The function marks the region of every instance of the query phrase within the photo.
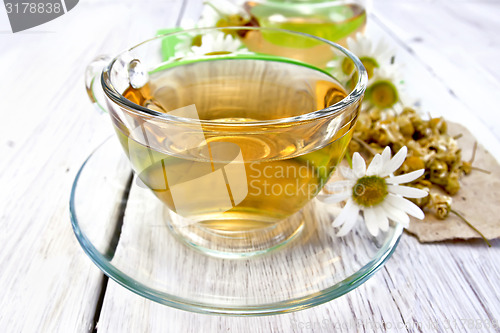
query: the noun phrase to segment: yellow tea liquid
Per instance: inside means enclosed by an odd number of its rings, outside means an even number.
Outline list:
[[[364,30],[366,23],[367,16],[364,7],[358,4],[346,4],[339,1],[271,1],[261,2],[249,1],[245,3],[245,7],[250,14],[255,17],[258,22],[259,26],[266,27],[279,28],[306,33],[320,37],[345,45],[345,41],[347,37],[354,37],[355,34]]]
[[[211,229],[232,232],[258,229],[279,221],[298,211],[319,192],[344,154],[352,133],[352,124],[348,123],[340,129],[332,141],[314,150],[304,145],[311,136],[317,135],[309,126],[307,131],[292,127],[285,133],[272,130],[272,124],[265,130],[236,125],[223,133],[206,124],[202,124],[204,140],[195,143],[196,149],[183,150],[175,148],[177,142],[167,137],[173,133],[153,133],[159,142],[171,141],[169,152],[157,150],[129,139],[130,134],[120,126],[115,126],[121,142],[141,180],[172,210]],[[297,116],[330,106],[346,96],[346,92],[334,78],[320,71],[296,64],[276,61],[241,59],[202,61],[170,68],[151,74],[149,84],[140,89],[128,88],[123,95],[129,100],[160,112],[167,112],[191,105],[195,105],[200,120],[211,120],[233,124]],[[229,143],[237,144],[241,152],[242,160],[235,161],[243,167],[244,172],[232,176],[224,175],[231,204],[227,210],[227,201],[210,189],[200,187],[196,178],[224,167],[231,161],[217,161],[212,158],[210,150],[214,143]],[[171,188],[175,184],[182,184],[184,192],[182,214],[176,207]],[[247,192],[244,198],[237,198],[231,189],[246,188]],[[178,140],[190,140],[189,133],[183,133]]]

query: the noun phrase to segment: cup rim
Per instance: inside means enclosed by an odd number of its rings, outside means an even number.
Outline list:
[[[156,119],[177,123],[203,125],[212,125],[228,127],[242,126],[247,127],[255,126],[286,125],[294,123],[299,123],[316,120],[334,115],[343,111],[353,104],[360,100],[365,92],[368,80],[367,72],[359,58],[347,49],[336,43],[320,37],[300,32],[276,28],[239,26],[237,27],[222,27],[200,28],[189,29],[161,34],[137,44],[115,56],[103,70],[101,76],[101,85],[107,97],[120,106],[132,111],[142,116],[153,117]],[[152,110],[131,101],[118,92],[111,82],[109,74],[115,63],[121,56],[147,43],[166,37],[203,31],[221,31],[223,30],[257,30],[272,31],[302,36],[325,43],[336,49],[353,61],[358,73],[356,85],[352,91],[344,98],[331,106],[296,116],[276,119],[248,121],[244,122],[235,121],[233,122],[226,122],[215,120],[209,120],[195,119],[177,116]]]

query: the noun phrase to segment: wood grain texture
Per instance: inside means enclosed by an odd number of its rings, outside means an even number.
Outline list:
[[[287,247],[267,255],[245,260],[224,260],[210,257],[184,245],[175,238],[166,225],[172,218],[164,205],[148,190],[134,184],[131,189],[118,246],[111,263],[123,273],[153,289],[193,302],[213,304],[218,307],[251,306],[287,301],[303,297],[309,297],[340,282],[356,272],[373,258],[389,236],[381,235],[374,240],[362,224],[351,234],[343,238],[336,237],[332,231],[331,222],[334,217],[330,212],[330,206],[313,201],[297,215],[291,218],[288,222],[299,221],[305,223],[299,236]],[[114,303],[114,289],[106,293],[102,311],[102,322],[106,323],[116,309],[133,307],[130,303]],[[199,272],[203,272],[201,279]],[[392,229],[389,235],[394,234]]]
[[[485,329],[486,325],[495,321],[499,312],[496,296],[499,286],[488,277],[498,275],[498,270],[493,263],[498,256],[498,249],[483,256],[483,247],[482,243],[470,244],[436,244],[423,247],[414,239],[404,234],[401,245],[383,269],[363,285],[345,296],[314,308],[293,313],[266,317],[226,317],[195,314],[166,307],[149,301],[128,291],[114,283],[109,285],[101,319],[98,325],[99,331],[108,332],[118,332],[126,330],[153,332],[201,332],[318,332],[389,331],[444,331],[450,326],[455,332],[486,331],[496,331],[492,329]],[[462,319],[466,325],[477,325],[477,331],[462,325]],[[450,260],[440,259],[446,254]],[[488,281],[484,286],[478,281]],[[476,323],[479,318],[483,326]],[[435,253],[440,253],[440,257],[436,258]],[[495,247],[500,245],[497,240]],[[414,267],[409,271],[408,266]]]
[[[0,293],[0,331],[5,332],[87,332],[92,330],[95,312],[103,276],[84,254],[74,236],[68,216],[68,204],[71,185],[78,169],[88,154],[112,132],[107,118],[97,115],[89,102],[84,89],[83,78],[85,67],[97,54],[118,52],[134,40],[138,41],[154,33],[153,20],[145,22],[131,20],[134,16],[152,9],[137,4],[115,3],[76,6],[73,11],[39,30],[17,34],[0,34],[2,79],[0,83],[1,94],[0,109],[2,117],[0,128],[0,279],[2,286]],[[156,26],[174,25],[181,4],[166,2],[162,10],[156,9]]]
[[[497,142],[500,137],[500,116],[494,111],[500,103],[500,94],[494,93],[500,89],[499,79],[500,67],[497,60],[500,43],[500,36],[494,32],[500,28],[500,23],[497,18],[500,8],[500,3],[488,1],[463,1],[457,2],[435,1],[419,2],[413,1],[381,0],[375,2],[375,13],[385,28],[417,58],[436,79],[446,84],[449,94],[455,98],[486,127],[496,136]],[[412,63],[405,63],[407,69]],[[453,110],[452,105],[447,108]],[[477,131],[472,132],[477,135]]]
[[[431,244],[422,246],[412,237],[404,234],[400,245],[383,269],[363,285],[345,296],[314,308],[294,313],[268,317],[250,318],[226,317],[194,314],[169,308],[147,301],[115,284],[109,285],[103,307],[102,317],[98,325],[100,331],[107,332],[123,331],[128,329],[151,332],[170,331],[197,332],[306,332],[399,331],[419,332],[436,331],[468,332],[473,331],[497,331],[500,307],[496,298],[500,286],[493,277],[498,276],[498,269],[494,263],[498,258],[499,241],[495,241],[492,249],[488,249],[480,242]],[[399,62],[408,64],[408,90],[422,96],[424,106],[433,113],[461,121],[480,132],[481,141],[494,150],[499,144],[481,122],[474,118],[466,105],[449,91],[449,87],[412,51],[395,35],[387,33],[387,27],[379,19],[368,26],[368,32],[375,38],[387,38],[396,51]]]
[[[421,111],[438,117],[442,116],[447,119],[464,125],[474,134],[479,142],[499,160],[499,156],[495,153],[500,151],[500,142],[495,134],[495,131],[491,131],[488,126],[493,123],[499,116],[495,113],[489,112],[492,122],[485,122],[478,117],[481,111],[478,107],[470,107],[465,103],[453,92],[448,84],[448,80],[456,82],[456,78],[438,76],[423,57],[409,46],[405,39],[396,34],[391,25],[376,15],[372,15],[367,26],[367,34],[375,40],[381,37],[391,41],[390,46],[395,52],[395,60],[402,68],[404,84],[402,88],[403,92],[419,100]],[[494,108],[494,102],[488,108]],[[468,85],[468,81],[463,83]]]
[[[93,329],[93,321],[103,276],[80,249],[69,224],[67,203],[71,184],[78,168],[86,157],[111,131],[108,121],[94,114],[83,89],[83,73],[86,64],[99,53],[115,53],[154,34],[156,29],[175,25],[183,7],[187,18],[199,11],[199,1],[180,2],[82,1],[70,13],[40,28],[41,33],[0,34],[0,92],[0,112],[3,118],[0,127],[0,234],[0,330],[4,332],[86,332]],[[456,242],[422,245],[410,236],[403,235],[400,245],[385,267],[363,285],[347,295],[318,307],[294,313],[268,317],[240,318],[193,314],[154,303],[134,294],[113,282],[108,283],[103,312],[98,325],[98,332],[298,332],[409,331],[500,332],[490,324],[500,321],[498,265],[500,241],[494,241],[492,249],[487,249],[482,242]],[[388,38],[397,52],[397,59],[406,65],[408,91],[421,97],[425,110],[465,124],[498,160],[500,130],[496,95],[481,92],[498,90],[498,64],[497,3],[486,1],[391,1],[376,0],[368,32],[376,36]],[[147,14],[147,21],[137,18]]]

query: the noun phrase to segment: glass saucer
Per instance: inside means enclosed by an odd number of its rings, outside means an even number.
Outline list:
[[[194,312],[233,315],[261,315],[282,313],[305,309],[337,298],[359,286],[377,271],[390,256],[398,243],[402,230],[400,226],[391,227],[389,231],[373,238],[361,223],[346,237],[336,237],[330,223],[339,208],[314,201],[298,213],[304,221],[303,231],[286,245],[261,256],[239,259],[224,259],[207,256],[177,240],[167,227],[168,209],[136,180],[116,139],[112,137],[99,146],[87,159],[79,171],[73,185],[70,201],[71,220],[77,238],[86,253],[105,274],[128,289],[151,300],[173,307]]]

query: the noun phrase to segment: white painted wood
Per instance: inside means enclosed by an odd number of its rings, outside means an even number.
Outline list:
[[[84,89],[83,74],[87,64],[99,53],[116,53],[134,41],[142,40],[154,32],[155,27],[173,25],[180,8],[180,3],[164,2],[161,9],[155,8],[157,20],[141,21],[132,19],[139,14],[149,15],[154,8],[134,3],[104,3],[88,5],[83,2],[68,14],[48,24],[24,33],[0,33],[0,66],[1,70],[0,89],[0,112],[2,119],[0,126],[0,243],[0,332],[87,332],[92,330],[96,305],[101,288],[103,275],[84,254],[76,240],[70,225],[68,206],[71,185],[80,165],[91,151],[112,132],[107,116],[98,116],[89,102]]]
[[[467,326],[462,327],[461,318],[468,324],[471,319],[480,319],[487,323],[498,319],[497,283],[487,277],[498,276],[498,270],[493,263],[498,256],[498,248],[483,256],[484,244],[454,244],[452,249],[448,249],[449,245],[443,244],[422,246],[410,236],[404,235],[402,243],[386,266],[363,285],[345,296],[314,308],[293,313],[266,317],[226,317],[196,314],[168,308],[162,305],[147,301],[115,284],[108,285],[102,316],[98,326],[101,332],[120,332],[125,330],[155,332],[219,332],[223,331],[246,332],[333,332],[372,331],[385,323],[387,329],[394,327],[393,331],[404,331],[407,326],[410,331],[418,331],[415,326],[420,325],[423,331],[444,331],[448,326],[452,326],[454,331],[460,332],[470,331]],[[479,281],[488,281],[483,287]],[[494,331],[482,329],[480,331]]]
[[[100,53],[114,53],[152,35],[157,28],[175,25],[181,2],[82,1],[68,14],[34,30],[48,33],[0,33],[0,93],[0,231],[0,330],[7,332],[84,332],[91,329],[103,275],[83,253],[71,231],[67,205],[71,183],[78,168],[88,153],[111,131],[107,121],[94,114],[83,89],[83,73],[86,63]],[[500,320],[498,259],[500,242],[496,241],[490,250],[480,242],[429,244],[423,246],[410,236],[403,235],[400,245],[384,268],[363,285],[342,298],[308,310],[270,317],[238,318],[194,314],[166,307],[141,298],[113,282],[109,282],[98,330],[104,332],[310,332],[397,331],[448,331],[465,332],[478,331],[495,332],[490,323]],[[376,0],[374,18],[368,30],[376,36],[385,36],[395,43],[398,55],[408,68],[408,88],[422,96],[424,107],[434,114],[442,114],[467,125],[498,159],[499,142],[493,133],[500,133],[499,120],[495,117],[498,101],[497,95],[478,96],[478,89],[498,90],[499,81],[497,24],[498,4],[492,1],[400,1]],[[187,3],[186,14],[194,13],[198,7],[196,1]],[[467,83],[459,76],[465,67]],[[465,41],[475,47],[463,51]],[[147,15],[147,20],[138,20],[139,14]],[[459,53],[455,63],[447,60]],[[476,96],[483,97],[476,108]],[[486,68],[483,61],[491,61]]]
[[[147,301],[115,284],[108,285],[107,291],[99,324],[99,331],[114,332],[126,330],[156,332],[170,331],[197,332],[203,331],[212,332],[230,331],[239,332],[295,332],[412,331],[443,331],[447,330],[459,332],[480,331],[494,331],[500,314],[500,308],[497,297],[500,286],[493,277],[500,275],[495,263],[499,256],[498,241],[494,241],[494,248],[488,249],[480,242],[431,244],[421,245],[413,237],[404,234],[398,249],[383,269],[362,286],[341,298],[314,308],[294,313],[268,317],[250,318],[214,316],[195,314],[169,308]],[[392,34],[388,34],[379,19],[368,26],[368,30],[375,38],[386,37],[397,51],[398,58],[411,69],[407,73],[409,91],[423,96],[423,106],[435,115],[444,115],[448,118],[460,121],[479,132],[480,140],[495,152],[499,143],[463,102],[450,93],[446,82],[431,72],[418,56],[407,52],[405,46]]]
[[[375,13],[387,30],[411,51],[420,62],[424,63],[435,79],[443,82],[450,93],[476,118],[500,140],[500,115],[494,111],[500,103],[500,84],[498,78],[500,74],[500,65],[497,60],[500,44],[500,36],[497,32],[500,28],[498,17],[500,10],[500,3],[484,1],[462,1],[458,2],[440,1],[412,1],[382,0],[374,1]],[[443,113],[455,113],[455,105],[442,105]],[[441,93],[423,95],[436,99]],[[480,135],[484,131],[475,130],[472,132]],[[412,67],[412,63],[404,63],[408,67]],[[437,112],[431,108],[430,113]]]
[[[421,57],[409,48],[406,44],[402,44],[402,40],[394,34],[393,30],[388,28],[377,16],[371,16],[372,20],[369,24],[367,30],[368,35],[372,35],[375,40],[379,36],[383,36],[387,40],[393,40],[391,46],[397,50],[396,57],[396,62],[402,66],[402,71],[404,74],[404,81],[403,88],[405,93],[419,100],[421,104],[421,111],[438,117],[442,116],[447,119],[460,123],[467,127],[476,137],[479,142],[499,160],[499,155],[495,153],[500,151],[500,141],[494,131],[490,131],[490,126],[494,126],[495,120],[498,116],[493,112],[487,111],[491,121],[486,123],[478,117],[481,113],[478,108],[471,108],[453,93],[445,80],[437,75]],[[494,108],[495,103],[491,103],[489,109]],[[451,81],[456,82],[453,76],[449,76]]]
[[[306,297],[332,286],[354,273],[372,259],[386,237],[381,235],[375,242],[362,225],[347,237],[338,238],[333,235],[331,225],[333,217],[327,210],[327,206],[314,202],[290,221],[304,221],[304,226],[299,238],[293,241],[293,245],[281,251],[249,260],[222,260],[206,256],[183,245],[168,230],[167,224],[170,219],[166,207],[148,190],[134,184],[131,190],[117,249],[111,263],[123,273],[153,289],[192,301],[202,303],[211,303],[220,307],[229,306],[252,306],[287,301],[293,298]],[[106,293],[102,313],[101,322],[104,326],[113,316],[113,311],[135,311],[129,302],[116,304],[114,300],[115,289]]]

